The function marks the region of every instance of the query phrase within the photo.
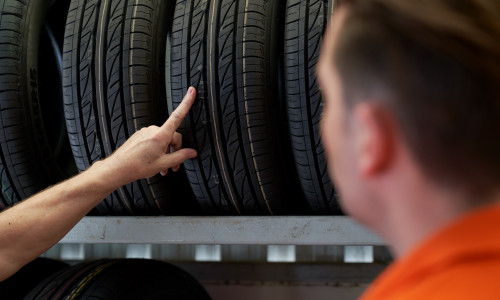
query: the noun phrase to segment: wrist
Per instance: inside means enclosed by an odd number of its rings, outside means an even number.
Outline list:
[[[126,184],[134,180],[129,178],[131,173],[122,168],[119,163],[114,160],[112,156],[103,160],[95,162],[87,171],[91,176],[100,182],[104,183],[108,186],[111,191],[113,191]]]

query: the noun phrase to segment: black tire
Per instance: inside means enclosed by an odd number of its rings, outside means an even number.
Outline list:
[[[339,213],[340,209],[337,202],[337,197],[329,177],[327,169],[326,157],[320,139],[320,130],[319,126],[322,110],[323,101],[316,78],[315,72],[321,48],[322,36],[336,1],[320,0],[288,0],[285,33],[285,80],[288,117],[295,164],[303,192],[312,212],[320,214]]]
[[[41,300],[56,299],[64,299],[64,296],[70,291],[72,287],[90,272],[104,265],[107,267],[108,260],[97,260],[99,261],[94,261],[82,263],[65,268],[54,274],[48,277],[31,290],[27,296],[23,299],[30,300],[37,299]]]
[[[179,0],[176,5],[170,41],[169,69],[171,92],[169,99],[173,109],[178,105],[183,94],[191,84],[197,88],[197,100],[181,126],[180,130],[188,143],[198,151],[198,158],[184,163],[193,190],[204,210],[212,214],[282,214],[296,211],[298,197],[289,192],[293,187],[286,165],[281,132],[282,120],[279,116],[280,97],[279,62],[280,32],[282,19],[279,14],[283,11],[283,2],[278,0],[273,1],[253,0],[244,1],[218,0],[207,1],[195,0]]]
[[[179,299],[183,300],[200,299],[210,299],[203,287],[190,275],[177,267],[163,262],[152,260],[131,259],[125,260],[119,259],[117,260],[105,260],[77,265],[69,268],[49,278],[34,289],[26,299],[40,300],[45,299],[123,299],[127,300],[146,299]]]
[[[64,51],[63,76],[66,121],[74,155],[79,171],[85,170],[93,163],[108,156],[135,132],[143,127],[162,124],[168,116],[166,100],[164,63],[167,23],[174,4],[170,1],[150,0],[113,0],[98,1],[87,0],[72,0],[66,27]],[[101,214],[126,215],[142,215],[177,214],[180,201],[174,202],[170,195],[169,180],[158,175],[152,178],[139,180],[118,189],[96,207]]]
[[[68,140],[65,131],[64,122],[52,124],[53,120],[60,119],[58,112],[57,92],[60,88],[60,74],[57,64],[42,64],[47,59],[52,60],[60,50],[57,44],[49,44],[47,35],[42,35],[42,24],[50,3],[46,0],[13,1],[1,0],[0,5],[0,144],[0,179],[1,183],[0,210],[12,205],[32,195],[40,190],[73,174],[71,166],[74,162],[70,153]],[[51,82],[42,80],[46,76],[53,76]],[[43,34],[50,32],[44,29]],[[63,13],[59,18],[65,18]],[[57,23],[57,19],[51,21]],[[39,54],[41,59],[39,64]]]
[[[60,261],[43,258],[38,258],[33,261],[22,268],[12,276],[0,283],[0,294],[3,299],[15,300],[22,299],[36,286],[46,278],[67,267],[69,265]]]

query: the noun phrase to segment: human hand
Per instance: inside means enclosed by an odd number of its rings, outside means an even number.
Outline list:
[[[135,133],[120,147],[108,158],[105,160],[108,164],[122,180],[121,184],[125,184],[132,181],[143,178],[151,177],[157,174],[165,175],[171,167],[173,171],[177,171],[185,160],[196,157],[197,153],[194,149],[182,149],[182,135],[176,131],[176,130],[188,112],[194,101],[196,96],[196,92],[194,88],[190,87],[182,102],[161,127],[155,126],[151,126],[143,128]]]

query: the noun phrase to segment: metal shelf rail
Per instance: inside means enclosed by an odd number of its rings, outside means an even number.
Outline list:
[[[64,260],[71,263],[104,258],[141,258],[161,260],[176,264],[187,271],[200,281],[215,299],[275,299],[285,295],[303,295],[295,297],[307,299],[356,299],[385,267],[391,258],[381,239],[348,217],[342,216],[284,216],[262,217],[186,217],[86,217],[73,228],[59,243],[45,253],[43,257]]]
[[[172,244],[267,245],[372,245],[370,246],[384,245],[383,241],[377,236],[348,217],[344,216],[284,216],[262,217],[184,217],[84,217],[59,243],[97,243]]]

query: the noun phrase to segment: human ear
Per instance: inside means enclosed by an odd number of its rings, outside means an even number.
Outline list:
[[[394,136],[390,121],[389,114],[382,108],[370,102],[362,102],[357,104],[353,108],[352,116],[354,139],[354,148],[356,159],[356,165],[360,174],[364,177],[371,177],[379,174],[387,168],[393,158],[393,140]]]

